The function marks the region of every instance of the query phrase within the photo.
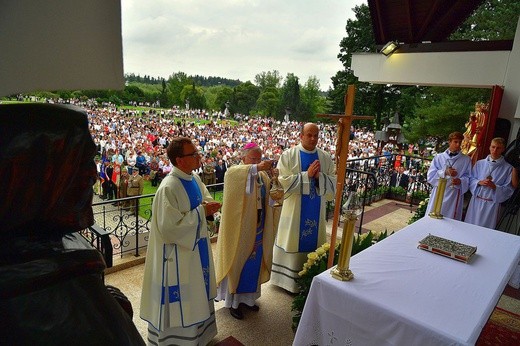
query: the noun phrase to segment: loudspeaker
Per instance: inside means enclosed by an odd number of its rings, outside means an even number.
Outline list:
[[[509,135],[511,128],[511,123],[509,120],[501,118],[497,118],[495,124],[495,126],[493,138],[497,137],[501,137],[505,139],[506,143],[508,142]],[[517,137],[518,139],[518,135],[517,133]]]

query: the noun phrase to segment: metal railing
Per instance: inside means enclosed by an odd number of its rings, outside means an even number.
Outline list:
[[[412,211],[412,207],[428,197],[431,191],[431,187],[426,180],[426,174],[431,160],[415,156],[402,156],[402,162],[408,169],[410,181],[406,190],[401,187],[394,187],[390,186],[391,175],[395,172],[396,162],[396,154],[387,156],[384,155],[348,160],[344,189],[341,203],[343,204],[350,193],[355,192],[357,196],[362,202],[362,213],[358,222],[358,233],[362,233],[365,206],[369,206],[374,202],[386,198],[394,199],[400,201],[406,202]],[[334,202],[329,202],[326,209],[330,212],[334,210]],[[332,218],[328,214],[327,219]]]
[[[153,199],[155,194],[146,195],[96,202],[92,204],[95,220],[95,224],[81,232],[91,245],[103,253],[108,268],[113,265],[113,258],[117,256],[121,258],[125,255],[132,254],[136,257],[147,247],[149,236]],[[345,179],[344,197],[350,192],[356,191],[363,202],[363,212],[364,207],[379,199],[393,197],[390,182],[391,173],[393,172],[396,159],[396,155],[388,156],[380,156],[349,160]],[[420,202],[424,197],[429,195],[431,188],[426,182],[426,169],[428,160],[418,157],[408,157],[404,159],[411,171],[416,170],[411,175],[415,183],[406,193],[412,197],[416,195],[421,195],[420,199],[409,198],[410,207]],[[214,198],[223,184],[208,185],[208,189]],[[362,229],[364,213],[361,213],[358,233]],[[329,203],[327,207],[329,211],[334,209],[333,203]],[[135,201],[135,213],[131,208]]]

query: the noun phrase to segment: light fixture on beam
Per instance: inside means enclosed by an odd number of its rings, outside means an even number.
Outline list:
[[[394,53],[399,47],[399,43],[395,41],[390,41],[382,48],[380,52],[387,57]]]

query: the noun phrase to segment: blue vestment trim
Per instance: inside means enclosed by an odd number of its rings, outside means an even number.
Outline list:
[[[208,299],[209,299],[210,279],[210,271],[209,267],[210,263],[209,258],[209,254],[208,243],[207,238],[201,238],[198,242],[199,251],[202,271]]]
[[[198,207],[202,202],[202,195],[199,187],[195,179],[187,180],[186,180],[179,178],[180,181],[185,189],[189,199],[190,203],[190,210],[192,210]]]
[[[317,247],[321,201],[321,197],[316,192],[315,183],[315,179],[311,178],[310,181],[310,191],[309,195],[302,195],[301,200],[300,227],[300,233],[298,251],[301,252],[307,252],[314,251]],[[313,153],[306,153],[300,150],[300,159],[302,172],[307,170],[312,162],[319,159],[317,152]]]
[[[168,303],[171,303],[180,301],[180,293],[178,284],[173,286],[169,286],[167,287],[168,293]],[[161,298],[161,304],[165,304],[165,294],[164,294],[166,290],[163,290]]]
[[[209,300],[210,278],[210,268],[209,251],[207,239],[206,237],[200,239],[200,216],[197,209],[197,213],[199,216],[199,222],[197,228],[196,243],[194,248],[198,247],[201,265],[202,272],[206,289],[207,296]],[[190,203],[190,210],[193,210],[200,206],[202,202],[202,194],[200,189],[195,179],[187,180],[180,178],[179,179],[185,189],[189,199]]]
[[[263,256],[263,230],[265,222],[265,198],[266,194],[265,183],[261,187],[262,209],[257,211],[261,214],[257,224],[255,241],[252,253],[245,263],[241,273],[239,283],[237,287],[236,293],[253,293],[257,291],[261,265]]]

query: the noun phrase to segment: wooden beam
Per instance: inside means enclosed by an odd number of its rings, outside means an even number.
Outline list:
[[[348,85],[345,97],[345,114],[341,116],[337,116],[338,120],[338,131],[336,147],[336,174],[337,178],[336,189],[335,203],[330,245],[327,268],[332,268],[333,263],[336,239],[340,213],[343,190],[345,184],[345,180],[347,164],[350,133],[350,129],[353,117],[353,112],[355,92],[355,85]]]

